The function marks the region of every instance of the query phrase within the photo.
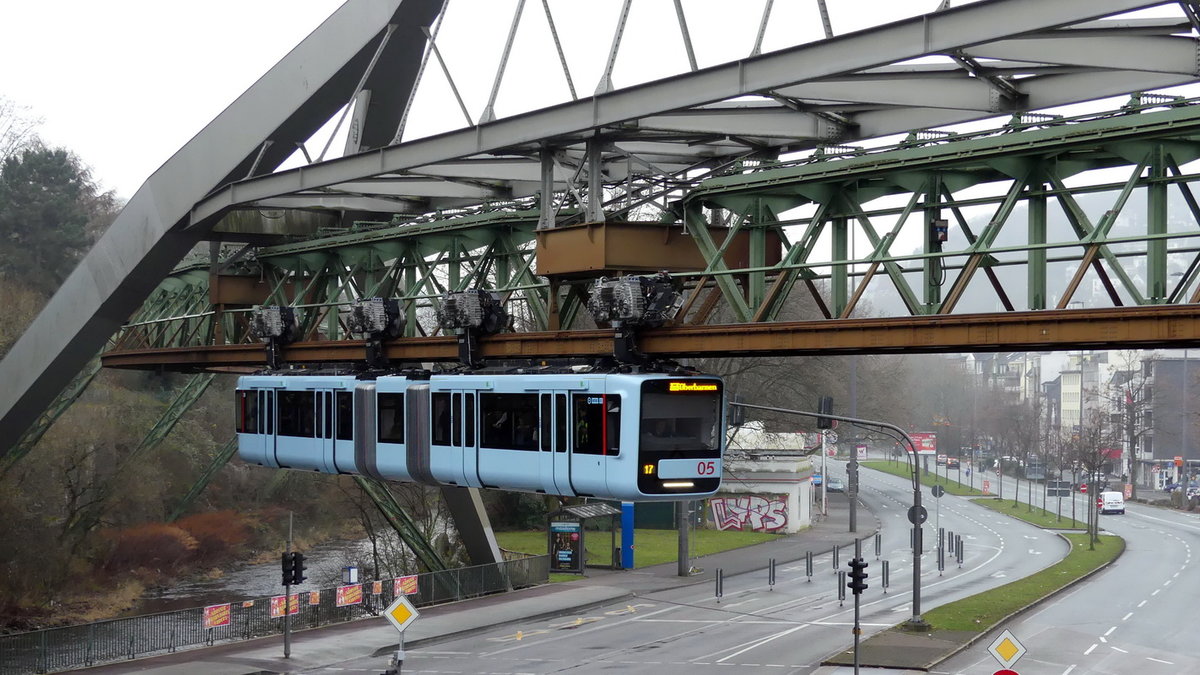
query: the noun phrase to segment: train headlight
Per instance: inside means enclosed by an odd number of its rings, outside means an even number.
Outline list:
[[[589,312],[597,322],[617,323],[645,327],[657,327],[673,319],[682,303],[682,298],[669,274],[663,272],[653,276],[628,276],[611,279],[602,277],[594,282],[588,305]]]

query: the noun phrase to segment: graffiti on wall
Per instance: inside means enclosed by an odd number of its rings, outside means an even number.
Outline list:
[[[769,498],[755,495],[749,496],[727,496],[710,498],[709,503],[716,527],[720,530],[736,529],[771,532],[785,528],[787,524],[787,495],[774,495]]]

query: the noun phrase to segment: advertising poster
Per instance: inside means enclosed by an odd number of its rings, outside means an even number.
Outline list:
[[[407,595],[412,595],[418,593],[418,577],[415,575],[397,577],[394,581],[394,596]]]
[[[231,605],[227,603],[218,605],[208,606],[204,607],[203,612],[203,627],[206,629],[212,629],[217,627],[229,625],[231,618]]]
[[[371,594],[376,595],[382,594],[383,583],[381,580],[377,580],[372,583]]]
[[[931,432],[919,432],[909,434],[915,446],[918,455],[936,455],[936,434]]]
[[[270,598],[270,604],[269,613],[271,618],[280,618],[284,616],[285,610],[285,602],[287,607],[287,613],[293,615],[298,614],[299,608],[299,597],[296,593],[290,596],[290,601],[285,600],[285,596],[274,596]]]
[[[336,589],[336,606],[339,607],[361,604],[363,600],[363,588],[361,584],[341,586]]]
[[[584,552],[582,523],[574,521],[552,521],[550,525],[550,568],[551,572],[584,573]]]
[[[308,595],[308,605],[320,605],[320,591],[311,591]]]

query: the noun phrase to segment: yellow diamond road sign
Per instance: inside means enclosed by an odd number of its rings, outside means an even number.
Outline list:
[[[419,613],[404,595],[399,595],[392,604],[387,607],[384,614],[388,621],[400,631],[402,632],[414,621],[419,617]]]
[[[1003,668],[1010,668],[1028,651],[1007,629],[989,645],[988,650],[1000,663]]]

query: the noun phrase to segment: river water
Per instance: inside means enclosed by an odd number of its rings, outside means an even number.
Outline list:
[[[281,583],[281,564],[278,558],[268,563],[240,563],[223,570],[221,574],[209,578],[180,583],[169,588],[156,589],[144,595],[136,606],[123,615],[130,616],[170,611],[283,594],[284,588]],[[370,540],[332,542],[305,551],[307,580],[303,585],[291,587],[294,593],[331,588],[341,584],[342,568],[353,564],[360,568],[360,580],[369,579],[372,561]]]

